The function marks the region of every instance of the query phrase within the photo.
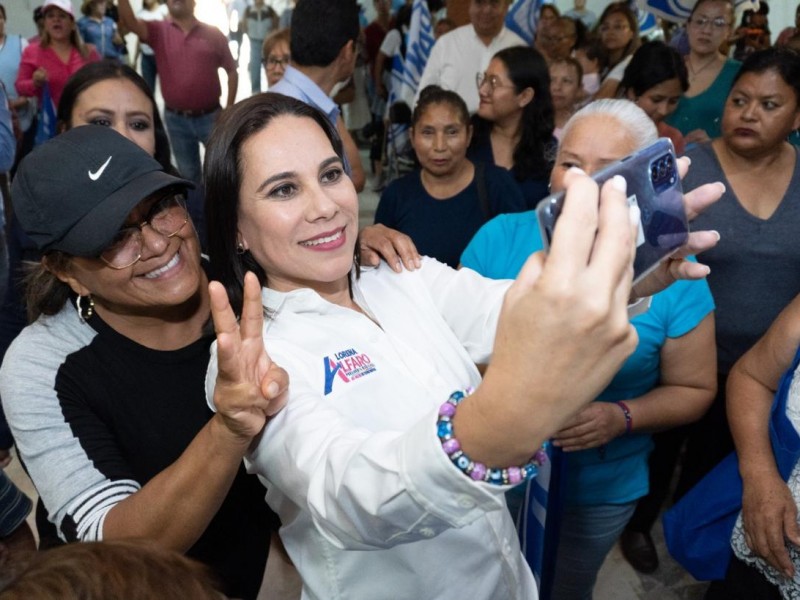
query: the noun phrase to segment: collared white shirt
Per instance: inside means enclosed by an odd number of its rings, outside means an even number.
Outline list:
[[[271,421],[248,459],[249,470],[258,473],[267,488],[267,501],[282,519],[281,537],[304,582],[303,599],[468,598],[478,600],[537,599],[536,583],[521,553],[504,497],[505,487],[474,482],[454,467],[442,450],[436,432],[437,409],[453,391],[481,381],[474,363],[487,361],[491,352],[502,298],[510,282],[488,280],[467,269],[457,271],[426,257],[420,270],[395,274],[385,265],[365,271],[353,284],[354,299],[371,317],[330,303],[308,288],[282,294],[265,288],[261,297],[272,315],[265,325],[265,345],[273,360],[290,372],[288,405]],[[209,373],[208,398],[212,398],[217,354],[214,348]]]
[[[485,72],[492,57],[499,51],[512,46],[526,45],[523,39],[516,34],[504,27],[487,47],[477,35],[471,23],[457,28],[439,38],[434,45],[417,89],[415,105],[419,98],[419,94],[424,87],[434,84],[457,93],[464,99],[471,114],[477,111],[479,104],[479,96],[476,81],[477,74]]]

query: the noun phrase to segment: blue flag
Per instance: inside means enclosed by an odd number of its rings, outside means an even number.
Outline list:
[[[540,467],[537,476],[527,483],[523,503],[517,523],[517,527],[522,551],[535,577],[539,591],[539,600],[551,600],[560,529],[564,506],[565,476],[567,466],[564,454],[560,448],[548,443],[545,446],[548,456],[548,461]]]
[[[512,31],[521,37],[527,44],[532,45],[535,37],[539,13],[543,4],[551,4],[551,1],[539,0],[515,0],[507,13],[505,21],[505,26]]]
[[[42,144],[56,135],[56,110],[51,95],[49,84],[46,82],[43,88],[38,118],[37,130],[35,138],[35,145]]]
[[[402,63],[402,75],[399,82],[399,87],[395,88],[393,77],[392,89],[397,92],[397,100],[404,101],[412,108],[418,85],[435,41],[432,19],[426,0],[414,0],[411,19],[406,41],[406,52],[405,57],[401,57]]]
[[[390,108],[398,103],[405,103],[409,109],[413,109],[417,88],[435,40],[433,33],[433,25],[430,12],[426,0],[414,0],[411,19],[406,40],[406,53],[403,57],[399,47],[392,61],[391,78],[391,87],[387,103]],[[409,123],[396,122],[392,118],[387,134],[388,149],[390,166],[396,163],[398,155],[404,154],[409,145]]]
[[[656,29],[659,26],[655,15],[651,12],[638,6],[636,0],[630,0],[630,8],[635,15],[636,15],[639,27],[639,36],[646,36]]]

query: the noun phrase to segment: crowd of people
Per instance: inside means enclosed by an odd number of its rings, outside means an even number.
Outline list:
[[[367,597],[591,600],[600,567],[616,542],[633,568],[647,574],[660,568],[652,531],[665,505],[678,531],[694,532],[715,494],[731,499],[723,524],[708,535],[666,536],[669,549],[690,573],[709,573],[708,599],[796,598],[800,592],[800,378],[800,254],[792,245],[800,214],[800,19],[769,44],[768,7],[736,14],[734,0],[699,0],[673,39],[646,40],[628,2],[609,2],[598,17],[579,0],[566,13],[544,4],[531,44],[505,26],[511,0],[469,0],[468,21],[458,27],[442,2],[428,2],[436,36],[414,97],[395,104],[388,72],[392,57],[407,55],[412,3],[374,0],[375,19],[367,23],[356,0],[299,0],[281,13],[266,0],[228,4],[239,38],[196,19],[194,0],[147,1],[137,13],[129,0],[84,0],[78,16],[71,0],[46,0],[33,14],[41,33],[31,40],[12,33],[0,4],[0,299],[0,598],[225,597],[246,599]],[[590,176],[661,138],[671,140],[691,231],[685,244],[634,285],[632,272],[643,217],[619,175],[599,186]],[[565,192],[559,225],[545,245],[536,209],[542,198]],[[4,473],[12,446],[37,490],[36,507]],[[358,197],[372,176],[381,194],[373,225],[361,228]],[[239,100],[238,48],[243,33],[250,41],[249,98]],[[408,166],[386,142],[387,129],[408,125]],[[367,124],[355,126],[347,109],[366,96]]]

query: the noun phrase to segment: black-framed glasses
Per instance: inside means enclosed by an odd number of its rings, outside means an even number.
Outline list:
[[[503,84],[497,75],[482,73],[477,73],[476,78],[476,83],[479,90],[485,85],[489,85],[490,89],[493,91],[500,88],[515,88],[513,84]]]
[[[262,63],[265,68],[275,68],[279,66],[284,67],[288,65],[290,61],[290,55],[285,55],[281,57],[271,56],[262,59]]]
[[[729,25],[726,19],[722,16],[713,18],[703,17],[693,17],[688,21],[691,25],[699,29],[703,29],[710,24],[714,30],[715,29],[720,30],[725,28]]]
[[[175,236],[189,221],[189,217],[184,197],[181,193],[171,193],[153,204],[146,216],[140,223],[123,227],[117,233],[111,242],[100,254],[100,259],[108,266],[117,270],[128,268],[140,260],[144,241],[142,232],[144,227],[148,226],[159,234],[167,238]]]

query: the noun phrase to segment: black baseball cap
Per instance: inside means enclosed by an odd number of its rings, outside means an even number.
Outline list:
[[[57,136],[35,149],[21,161],[13,182],[11,196],[15,214],[24,231],[42,252],[58,250],[74,256],[96,257],[108,246],[134,207],[157,191],[172,186],[194,188],[193,182],[165,173],[161,164],[134,143],[110,128],[97,125],[87,125],[75,128]]]

